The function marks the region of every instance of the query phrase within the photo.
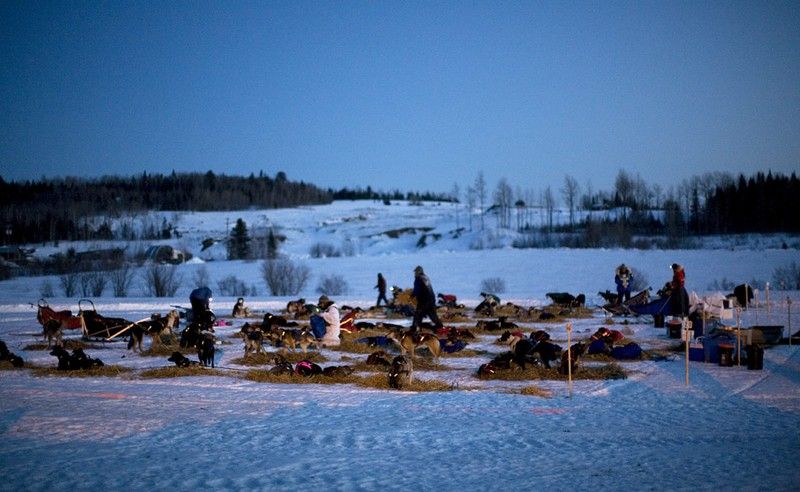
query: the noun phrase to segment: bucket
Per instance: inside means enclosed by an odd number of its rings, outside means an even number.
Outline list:
[[[664,328],[665,326],[665,315],[663,314],[658,313],[653,315],[654,323],[654,327],[657,328]]]
[[[719,366],[729,367],[733,366],[734,362],[733,355],[734,347],[732,344],[728,344],[718,343],[719,359]]]
[[[762,346],[758,345],[749,345],[746,347],[747,361],[747,366],[748,370],[763,370],[763,358],[764,350]]]
[[[677,320],[670,320],[666,325],[668,336],[670,338],[678,339],[681,338],[682,325],[681,321]]]

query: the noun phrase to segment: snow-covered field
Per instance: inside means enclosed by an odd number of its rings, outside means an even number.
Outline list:
[[[242,356],[242,343],[225,345],[220,364],[227,375],[143,380],[136,371],[170,365],[165,359],[131,354],[120,341],[86,351],[104,362],[134,369],[132,376],[87,378],[37,377],[28,370],[0,370],[0,490],[135,489],[298,490],[499,490],[511,487],[534,490],[734,490],[796,490],[800,479],[800,353],[796,346],[774,346],[765,350],[763,371],[691,362],[686,386],[684,358],[679,353],[665,361],[623,362],[630,377],[621,381],[575,381],[571,393],[565,381],[483,381],[473,376],[478,366],[492,357],[444,357],[445,371],[418,371],[418,378],[442,380],[456,387],[454,391],[421,393],[369,389],[351,385],[269,384],[244,380],[232,360]],[[677,251],[471,249],[480,239],[477,233],[448,234],[468,222],[446,206],[341,202],[326,206],[289,210],[185,215],[177,218],[183,245],[205,261],[178,266],[184,282],[174,298],[148,298],[137,288],[128,298],[95,297],[98,313],[138,320],[175,304],[187,306],[195,270],[205,267],[214,290],[217,281],[230,274],[259,289],[260,295],[245,298],[248,306],[260,312],[281,310],[289,298],[268,297],[257,262],[223,261],[219,250],[198,251],[203,237],[225,237],[225,226],[242,217],[252,229],[264,215],[288,238],[281,250],[309,267],[313,276],[301,295],[314,300],[319,279],[338,274],[348,281],[347,293],[333,298],[339,303],[366,307],[375,302],[375,274],[382,271],[391,286],[411,287],[414,266],[423,264],[437,292],[452,293],[469,306],[476,306],[483,279],[498,277],[506,283],[502,299],[527,306],[548,304],[545,292],[587,293],[589,306],[601,303],[596,291],[613,288],[613,269],[620,261],[635,267],[655,289],[670,278],[669,264],[679,262],[687,268],[687,289],[705,297],[714,281],[770,281],[773,270],[797,260],[797,250],[736,248]],[[33,307],[45,281],[58,285],[54,278],[18,278],[0,283],[0,338],[29,364],[55,367],[55,357],[24,347],[41,341]],[[742,325],[766,324],[799,327],[796,312],[800,293],[772,290],[769,304],[743,312]],[[615,327],[648,349],[675,344],[649,317],[615,318]],[[593,317],[573,319],[573,339],[584,339],[607,321],[604,312],[596,310]],[[393,239],[380,232],[413,227],[429,227],[442,238],[418,250],[419,230]],[[352,248],[355,254],[329,258],[308,258],[310,246],[323,242]],[[566,347],[566,324],[527,323],[525,329],[546,328],[556,342]],[[469,347],[493,354],[503,351],[487,333]],[[235,298],[215,296],[211,306],[218,314],[228,314]],[[78,297],[47,299],[53,308],[77,310]],[[534,385],[547,391],[550,397],[522,396],[519,388]],[[218,330],[222,339],[239,328],[242,319]],[[323,350],[330,364],[338,364],[343,352]]]

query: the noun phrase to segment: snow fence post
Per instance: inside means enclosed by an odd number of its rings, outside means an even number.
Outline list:
[[[758,299],[758,289],[754,289],[754,302],[753,304],[755,316],[755,325],[758,325],[759,320],[758,319],[758,310],[759,306]]]
[[[689,363],[690,341],[691,338],[689,334],[692,327],[692,321],[686,320],[684,323],[683,331],[684,335],[683,337],[685,345],[685,385],[689,387]]]
[[[791,299],[787,296],[786,300],[787,302],[787,322],[788,328],[789,346],[791,347],[792,343],[791,320],[791,303],[792,303]]]
[[[771,313],[770,300],[770,286],[769,282],[766,282],[765,289],[765,301],[766,305],[767,315],[769,317]]]
[[[737,315],[736,334],[737,332],[736,339],[736,347],[737,363],[737,367],[740,366],[741,350],[741,314],[742,308],[737,306],[736,311]]]
[[[572,323],[567,323],[566,327],[567,335],[567,345],[568,347],[567,352],[568,374],[568,390],[569,398],[573,397],[572,396],[572,389],[571,352],[571,341]]]

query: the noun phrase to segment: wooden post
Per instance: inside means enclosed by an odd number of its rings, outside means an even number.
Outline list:
[[[749,306],[749,295],[750,289],[749,284],[745,283],[745,296],[744,294],[745,302],[744,309],[747,310]]]
[[[737,317],[736,326],[736,346],[737,366],[741,365],[740,364],[740,360],[739,354],[740,356],[741,336],[741,314],[742,308],[738,307],[736,309],[736,319]],[[747,296],[744,297],[747,298]]]
[[[766,282],[765,289],[765,298],[767,314],[768,318],[770,315],[771,310],[770,303],[770,286],[769,282]]]
[[[683,333],[684,331],[685,355],[685,385],[688,386],[689,384],[689,353],[690,339],[689,332],[692,328],[692,322],[688,320],[684,323]]]
[[[792,344],[791,318],[791,303],[792,303],[791,299],[787,296],[786,301],[787,299],[787,324],[788,328],[789,346],[793,345]]]
[[[567,343],[568,347],[567,352],[568,376],[568,380],[569,398],[573,397],[572,396],[572,373],[571,366],[572,368],[571,347],[571,339],[572,323],[567,323],[566,327],[567,335]]]
[[[758,325],[758,310],[759,306],[758,299],[758,290],[754,290],[754,301],[753,305],[755,317],[755,325]]]

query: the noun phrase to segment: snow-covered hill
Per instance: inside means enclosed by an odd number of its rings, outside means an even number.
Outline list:
[[[658,289],[671,275],[668,265],[677,262],[686,266],[688,287],[701,293],[723,284],[753,282],[762,286],[771,280],[775,268],[786,266],[797,259],[797,250],[780,248],[787,238],[771,237],[728,238],[727,248],[710,238],[713,248],[685,250],[565,249],[515,249],[510,246],[517,233],[498,229],[492,215],[486,216],[483,231],[477,214],[468,219],[463,206],[435,203],[413,204],[401,201],[386,205],[378,201],[337,201],[330,205],[271,210],[250,210],[234,212],[179,213],[169,212],[115,219],[114,227],[141,228],[168,222],[181,237],[175,239],[126,243],[114,242],[71,243],[62,241],[57,245],[35,245],[38,255],[48,255],[71,248],[80,251],[120,246],[131,255],[154,244],[168,244],[191,253],[195,259],[177,267],[181,281],[177,296],[184,299],[199,278],[207,277],[212,290],[220,280],[232,276],[247,285],[261,300],[271,297],[260,270],[261,261],[228,261],[224,241],[238,218],[244,220],[254,241],[263,241],[269,230],[283,239],[278,251],[310,269],[311,277],[299,295],[313,297],[324,278],[343,277],[345,297],[352,299],[372,299],[377,272],[382,272],[391,286],[410,287],[415,265],[424,265],[437,291],[455,294],[464,299],[476,300],[486,279],[499,279],[504,286],[501,297],[525,303],[547,302],[544,293],[554,291],[584,293],[594,301],[598,291],[613,287],[613,268],[622,261],[638,270],[644,284]],[[0,298],[30,302],[38,298],[47,283],[56,297],[61,297],[57,277],[23,278],[0,282]],[[147,293],[142,275],[137,275],[128,295],[141,297]],[[315,248],[333,251],[333,257],[315,257],[310,253]],[[202,249],[206,239],[220,240],[208,249]],[[100,297],[111,297],[110,288]]]

